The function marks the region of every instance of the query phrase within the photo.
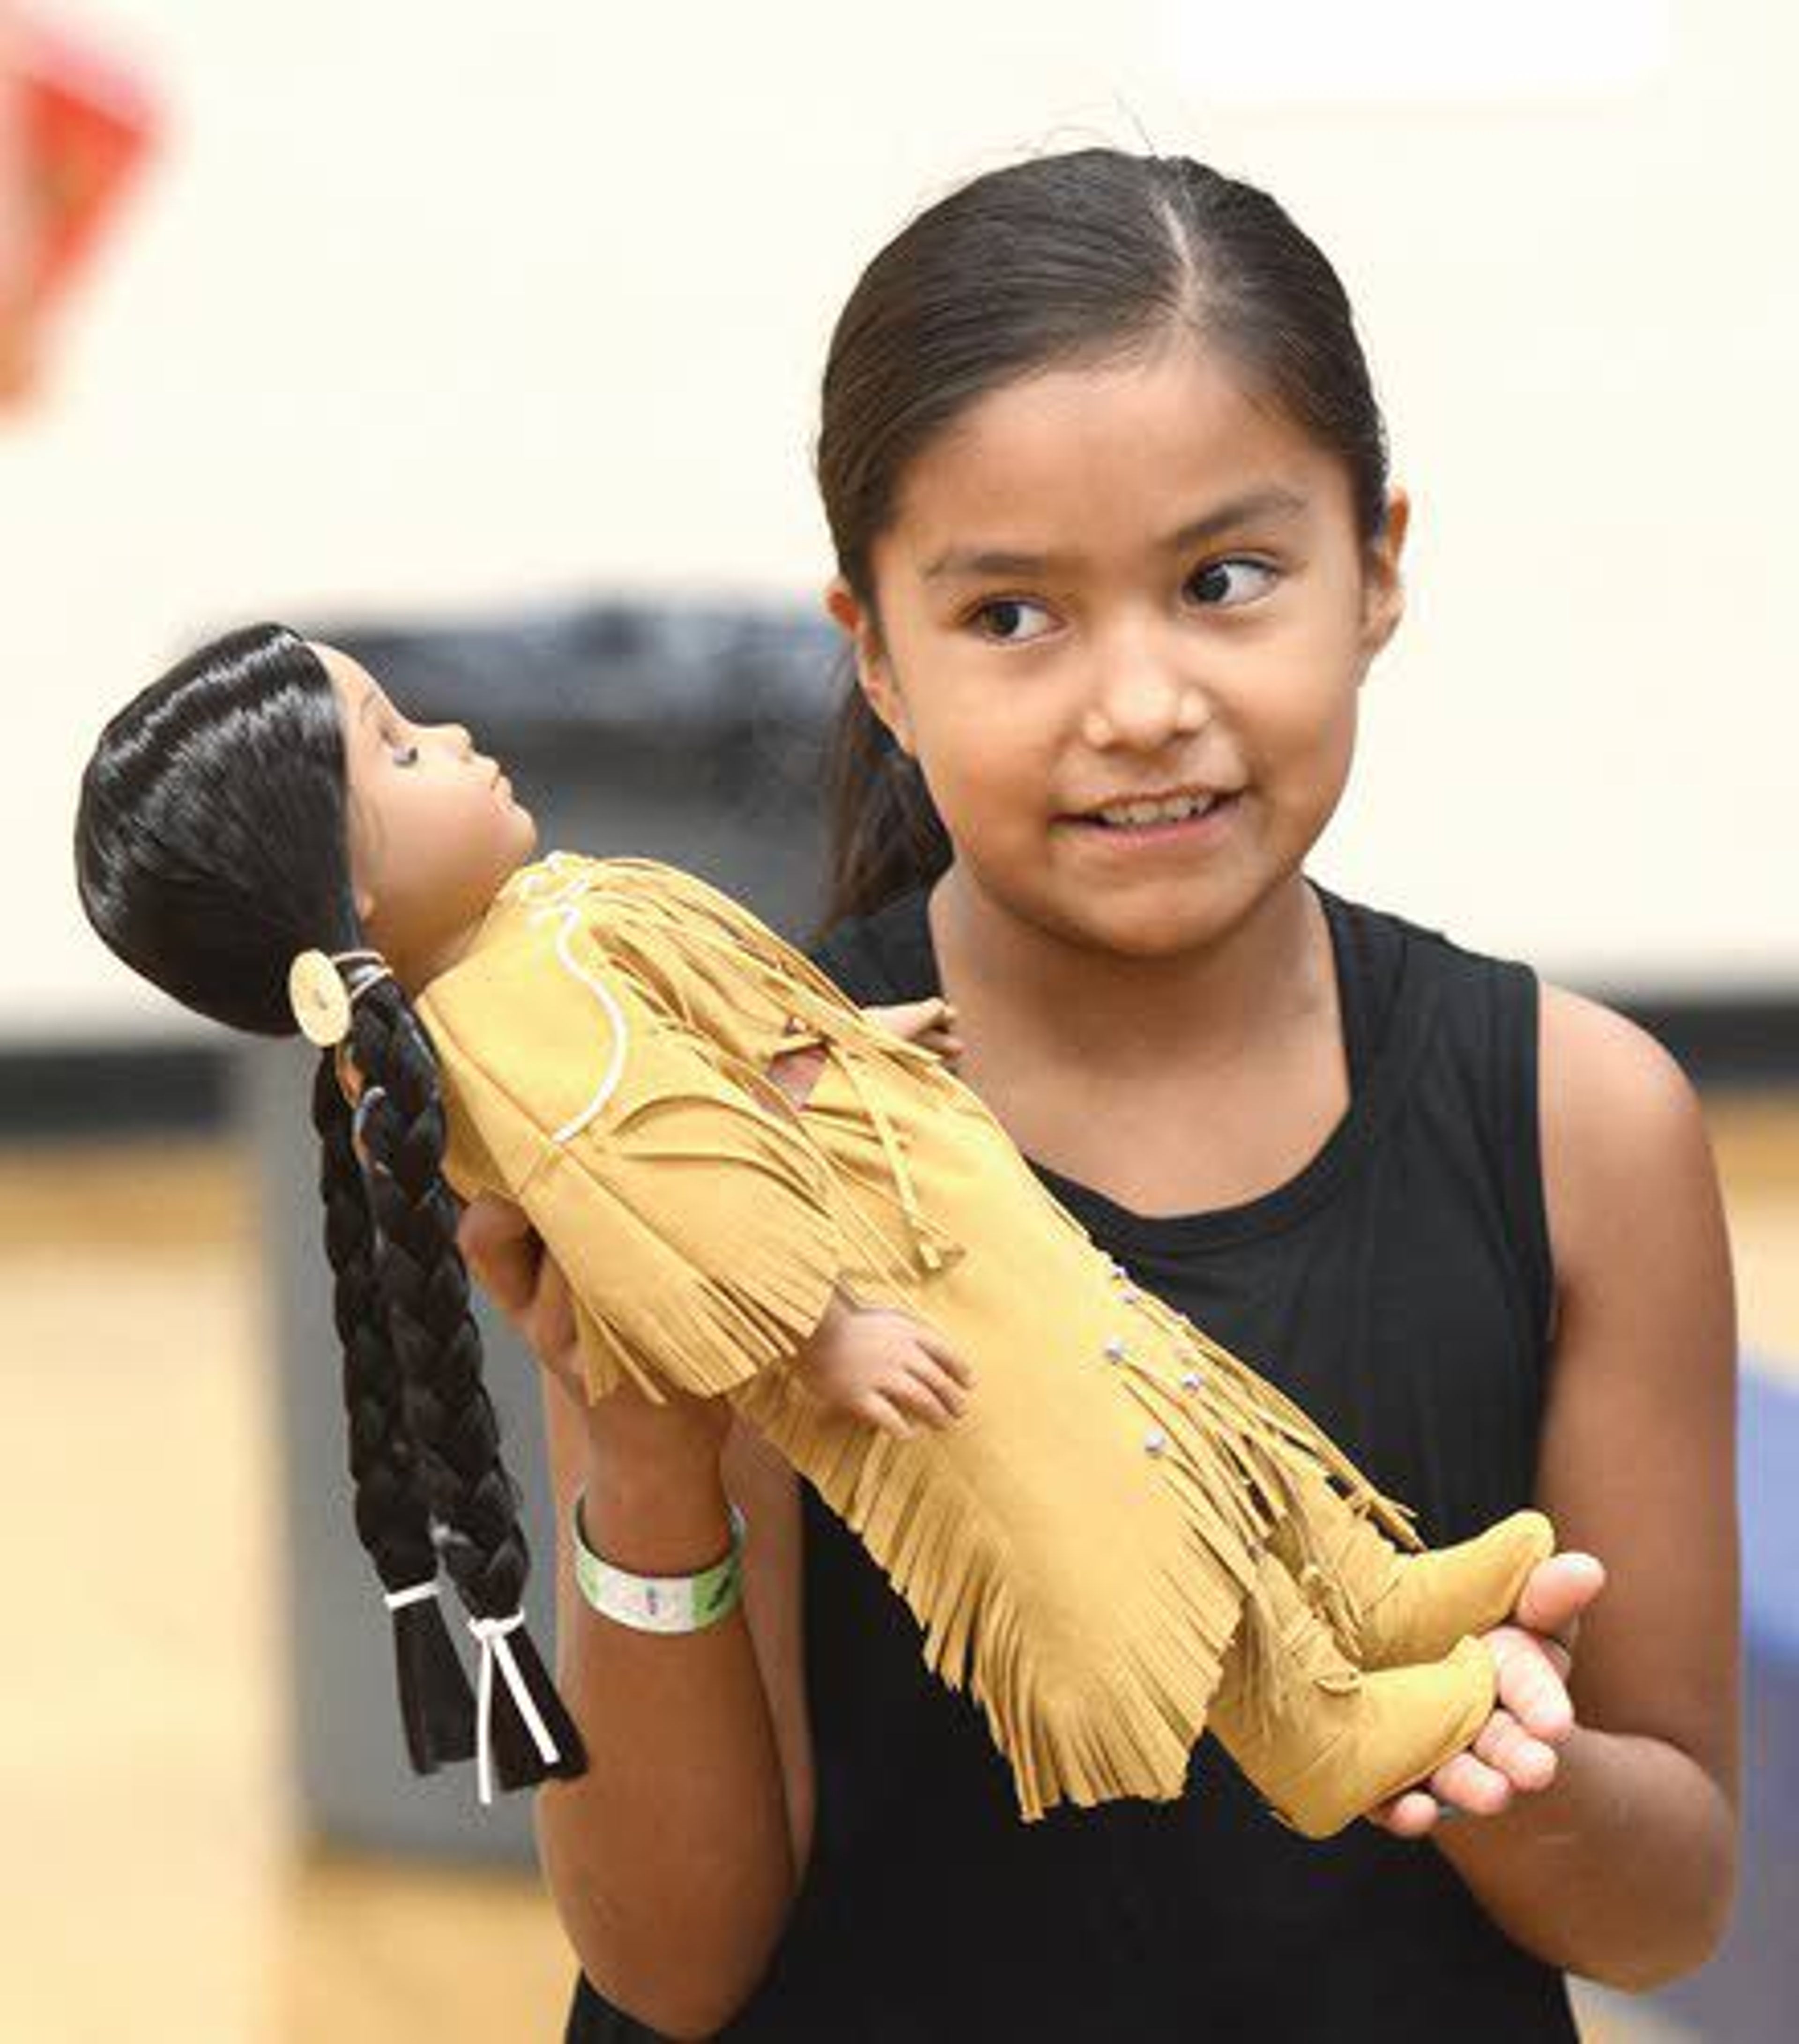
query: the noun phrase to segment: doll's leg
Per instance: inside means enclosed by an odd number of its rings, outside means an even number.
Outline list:
[[[1366,1515],[1351,1504],[1314,1466],[1295,1456],[1292,1467],[1315,1562],[1307,1561],[1297,1527],[1284,1521],[1270,1536],[1270,1547],[1297,1578],[1301,1592],[1332,1628],[1343,1651],[1366,1670],[1436,1660],[1466,1635],[1483,1632],[1510,1616],[1529,1571],[1555,1550],[1555,1530],[1546,1516],[1532,1509],[1514,1512],[1468,1541],[1414,1554],[1401,1551]]]
[[[1270,1552],[1259,1558],[1257,1592],[1247,1599],[1209,1712],[1207,1724],[1278,1820],[1309,1838],[1329,1837],[1373,1807],[1428,1775],[1469,1743],[1492,1712],[1496,1686],[1493,1658],[1478,1640],[1464,1637],[1445,1658],[1366,1674],[1345,1660],[1331,1634],[1303,1600],[1284,1565]]]

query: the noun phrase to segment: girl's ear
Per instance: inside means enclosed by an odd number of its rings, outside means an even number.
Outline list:
[[[1409,528],[1410,504],[1407,491],[1396,486],[1388,491],[1386,523],[1382,534],[1370,543],[1366,552],[1363,639],[1366,654],[1370,659],[1386,645],[1398,626],[1405,610],[1405,590],[1399,566]]]
[[[888,663],[876,647],[872,625],[845,578],[838,574],[828,583],[824,597],[827,611],[852,642],[859,684],[873,710],[903,751],[913,755],[909,721],[903,697],[894,682]]]

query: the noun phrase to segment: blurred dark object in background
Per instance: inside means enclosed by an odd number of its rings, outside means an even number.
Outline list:
[[[489,622],[411,627],[321,620],[298,628],[359,659],[412,717],[464,721],[505,766],[519,797],[539,817],[541,847],[707,860],[718,828],[732,836],[763,821],[782,839],[731,879],[710,874],[791,934],[823,894],[821,874],[795,871],[790,854],[809,861],[822,851],[808,832],[821,816],[820,778],[832,658],[847,642],[824,614],[727,600],[642,597],[590,600]],[[755,898],[759,880],[773,889],[766,907]]]

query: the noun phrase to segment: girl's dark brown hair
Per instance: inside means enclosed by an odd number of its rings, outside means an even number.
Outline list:
[[[1384,529],[1387,478],[1386,436],[1347,297],[1329,262],[1270,195],[1194,160],[1097,148],[1032,159],[982,175],[918,213],[867,266],[837,320],[828,351],[814,464],[839,568],[867,618],[872,651],[886,651],[871,559],[874,544],[893,521],[908,467],[976,401],[1018,378],[1049,369],[1120,365],[1144,357],[1183,330],[1223,356],[1244,382],[1345,465],[1364,547]],[[952,847],[921,774],[891,739],[858,685],[853,650],[840,655],[839,704],[825,757],[828,883],[818,938],[843,918],[867,913],[947,868]]]
[[[297,952],[363,948],[350,875],[346,750],[330,675],[309,645],[286,627],[259,624],[208,642],[143,690],[106,724],[83,776],[74,842],[77,886],[86,916],[110,948],[137,973],[197,1012],[238,1030],[273,1036],[297,1035],[286,974]],[[395,980],[379,976],[356,992],[346,1049],[363,1084],[354,1121],[329,1048],[319,1055],[312,1105],[342,1366],[356,1529],[382,1585],[391,1593],[435,1582],[440,1561],[475,1620],[508,1620],[518,1611],[529,1564],[514,1483],[504,1466],[456,1235],[457,1211],[440,1170],[448,1129],[429,1039]],[[413,1765],[421,1773],[475,1752],[473,1696],[434,1596],[403,1604],[392,1613],[403,1727]],[[493,1758],[505,1788],[584,1770],[582,1745],[528,1633],[517,1627],[507,1644],[559,1757],[547,1765],[506,1682],[494,1685]]]

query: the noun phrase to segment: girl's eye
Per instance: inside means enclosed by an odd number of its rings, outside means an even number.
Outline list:
[[[415,744],[395,744],[394,755],[397,763],[409,766],[416,763],[419,756],[419,747]]]
[[[969,613],[967,621],[971,624],[994,613],[1017,613],[1041,608],[1021,598],[1001,597],[986,600]],[[1015,644],[1028,642],[1007,633],[981,632],[977,635],[1001,644]]]
[[[1270,578],[1278,572],[1270,564],[1246,557],[1232,557],[1208,563],[1190,578],[1189,586],[1196,587],[1209,583],[1214,591],[1220,589],[1221,578],[1227,578],[1232,570],[1247,569]],[[1019,613],[1043,607],[1021,597],[1003,597],[987,599],[971,611],[965,621],[972,624],[995,613]],[[1029,643],[1029,639],[1001,632],[982,632],[978,635],[996,644],[1014,644]],[[1213,599],[1203,604],[1207,608],[1235,609],[1241,605]]]
[[[1215,578],[1225,575],[1228,571],[1236,568],[1247,568],[1262,575],[1271,578],[1278,572],[1270,564],[1245,557],[1233,557],[1208,563],[1190,579],[1194,586],[1210,581],[1215,589],[1217,586]],[[1206,607],[1234,608],[1239,606],[1217,603]]]

